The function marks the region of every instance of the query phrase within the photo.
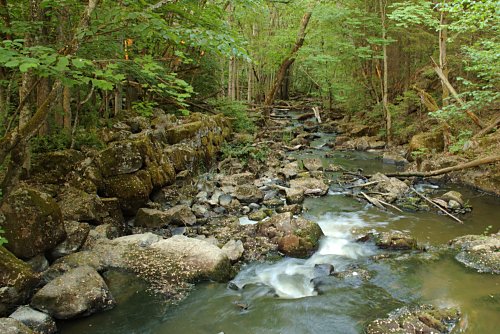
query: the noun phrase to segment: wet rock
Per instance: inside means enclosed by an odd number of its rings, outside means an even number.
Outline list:
[[[334,272],[334,266],[330,264],[315,264],[314,269],[315,277],[328,276],[333,274]]]
[[[185,266],[189,268],[193,272],[193,276],[203,278],[207,278],[222,281],[229,279],[231,275],[231,266],[228,257],[224,251],[206,241],[178,235],[172,237],[153,244],[150,249],[158,250],[165,256],[169,257],[173,260],[176,259],[183,262]]]
[[[377,319],[368,324],[365,332],[368,334],[380,334],[399,333],[403,334],[426,333],[451,333],[454,327],[460,319],[460,312],[456,309],[452,308],[448,309],[439,309],[430,305],[423,305],[414,307],[404,307],[391,312],[386,319]]]
[[[408,160],[401,155],[397,153],[393,152],[384,152],[382,159],[383,163],[388,164],[394,164],[392,165],[402,166],[408,163]]]
[[[114,307],[115,303],[106,284],[100,275],[91,267],[86,266],[73,269],[50,282],[36,293],[31,302],[31,306],[37,309],[47,313],[57,319],[69,319],[81,316],[86,316],[98,312],[110,309]]]
[[[30,258],[36,255],[52,249],[66,238],[61,211],[58,205],[49,195],[30,188],[21,187],[10,194],[3,202],[0,208],[1,213],[0,218],[0,225],[5,230],[4,237],[9,241],[5,246],[15,255],[21,258]]]
[[[259,211],[255,211],[249,214],[248,217],[251,220],[256,221],[260,221],[268,217],[268,212],[267,214],[266,210],[257,210]]]
[[[303,190],[306,195],[310,194],[313,195],[319,195],[321,196],[327,193],[329,187],[325,184],[323,180],[318,179],[310,177],[305,177],[296,179],[290,181],[290,188],[298,188]]]
[[[21,306],[13,313],[8,317],[15,319],[19,321],[37,333],[42,334],[49,334],[56,333],[57,331],[56,323],[48,314],[35,310],[28,306]]]
[[[396,231],[389,231],[373,234],[368,234],[369,238],[374,240],[376,245],[381,249],[400,250],[411,250],[418,249],[417,240],[406,232]]]
[[[278,244],[278,249],[286,255],[294,257],[306,257],[316,250],[319,244],[319,239],[323,234],[320,227],[315,223],[302,218],[293,218],[292,212],[277,214],[268,219],[257,224],[257,233],[270,239],[274,242]]]
[[[11,318],[0,318],[0,333],[5,334],[37,334],[34,332],[28,327],[21,322],[15,319]]]
[[[134,224],[136,226],[150,228],[159,228],[166,225],[170,224],[170,216],[164,211],[154,209],[140,208],[137,213]]]
[[[243,244],[241,240],[229,240],[222,248],[222,250],[231,261],[236,261],[242,257],[244,251],[244,247]]]
[[[165,214],[169,223],[173,225],[182,226],[190,226],[196,224],[196,217],[188,206],[184,205],[177,205],[166,211],[165,210]]]
[[[303,202],[305,197],[304,193],[304,189],[300,188],[286,188],[286,200],[288,204],[299,204]]]
[[[16,306],[25,302],[30,295],[32,290],[38,283],[38,275],[33,271],[29,265],[17,258],[4,247],[0,246],[0,316],[7,315],[10,310]]]
[[[40,254],[25,262],[32,268],[32,270],[38,273],[42,272],[48,269],[49,265],[49,263],[46,257],[42,254]]]
[[[85,242],[89,234],[90,230],[89,224],[85,223],[81,223],[73,221],[65,221],[64,224],[67,235],[67,238],[53,249],[50,254],[53,260],[70,254],[75,252],[79,250]]]
[[[464,201],[461,193],[460,193],[456,191],[450,191],[438,197],[441,199],[449,202],[452,201],[457,202],[461,207],[464,205]]]
[[[254,203],[258,202],[262,200],[264,196],[261,190],[259,190],[256,186],[252,185],[241,185],[237,187],[232,195],[242,203],[248,204],[250,203]]]
[[[372,182],[378,182],[374,187],[374,191],[384,193],[383,198],[386,201],[390,203],[394,202],[397,198],[402,198],[409,189],[408,185],[402,181],[396,178],[390,178],[385,175],[380,173],[377,173],[371,177],[369,181]],[[375,195],[376,198],[382,195]]]
[[[309,171],[314,171],[323,170],[323,168],[322,161],[318,158],[315,158],[311,159],[304,159],[303,162],[304,167]]]
[[[353,279],[358,279],[363,281],[367,281],[371,279],[372,276],[368,270],[352,266],[340,272],[336,272],[332,274],[334,276],[338,278],[344,279],[355,278]]]
[[[474,269],[480,272],[487,273],[500,274],[500,232],[489,236],[481,235],[467,235],[454,239],[449,242],[450,246],[459,251],[455,258],[460,262],[466,266]]]

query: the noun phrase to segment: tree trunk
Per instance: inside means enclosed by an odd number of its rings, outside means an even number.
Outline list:
[[[62,101],[63,111],[63,125],[64,131],[68,134],[72,133],[71,132],[72,115],[71,104],[71,91],[69,87],[64,87],[63,90],[63,97]]]
[[[295,59],[297,53],[304,44],[306,34],[306,30],[312,15],[312,7],[309,7],[307,12],[303,15],[300,26],[299,32],[294,46],[291,51],[283,60],[277,72],[276,73],[275,78],[268,92],[264,103],[265,107],[264,116],[266,120],[269,119],[270,113],[270,108],[274,102],[276,94],[278,89],[281,85],[290,66],[294,63]]]
[[[449,70],[447,64],[447,30],[446,26],[447,22],[446,15],[443,11],[441,11],[440,18],[440,25],[441,27],[439,31],[439,65],[444,77],[448,80]],[[450,93],[446,85],[442,81],[442,105],[447,107],[448,103],[448,98]]]
[[[387,3],[383,0],[379,0],[380,9],[381,17],[382,37],[383,43],[382,47],[383,53],[383,68],[382,91],[382,99],[385,119],[386,129],[386,144],[389,148],[392,144],[392,122],[391,115],[390,111],[388,107],[388,61],[387,56],[386,33],[386,7]]]

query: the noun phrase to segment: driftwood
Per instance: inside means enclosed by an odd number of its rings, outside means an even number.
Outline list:
[[[433,201],[417,191],[412,187],[410,189],[420,197],[426,201],[430,204],[437,208],[444,213],[456,221],[462,224],[463,224],[463,221],[451,214],[444,208],[439,205]]]
[[[485,164],[494,163],[500,161],[500,156],[495,156],[478,159],[462,164],[437,170],[426,172],[411,172],[389,173],[384,175],[391,177],[429,177],[436,176],[444,174],[451,172],[465,169],[479,166]]]
[[[360,192],[360,194],[364,196],[367,201],[372,204],[378,208],[382,210],[385,210],[385,208],[379,200],[373,197],[371,197],[364,193],[365,192]]]
[[[376,181],[372,181],[357,185],[353,185],[346,187],[346,189],[361,188],[376,184],[382,181],[378,180]]]
[[[472,137],[473,140],[481,137],[489,133],[495,129],[500,123],[500,116],[495,119],[495,120],[482,130],[476,134]]]
[[[322,123],[320,115],[320,112],[319,107],[313,107],[312,109],[314,113],[314,115],[320,125]]]

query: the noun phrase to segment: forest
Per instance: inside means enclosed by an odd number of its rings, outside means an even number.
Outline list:
[[[358,270],[357,256],[374,256],[368,246],[354,255],[344,248],[340,255],[355,261],[337,274],[337,262],[319,258],[325,245],[339,234],[355,249],[359,239],[390,251],[430,249],[404,234],[409,230],[418,237],[428,239],[441,262],[450,265],[438,243],[460,251],[456,260],[480,272],[499,273],[497,205],[500,187],[500,2],[493,0],[91,0],[0,0],[0,245],[0,298],[0,316],[8,316],[17,306],[27,304],[57,320],[72,319],[111,308],[116,302],[110,295],[100,296],[108,304],[88,306],[84,311],[54,310],[47,297],[37,297],[48,285],[69,274],[60,284],[71,285],[71,274],[87,276],[98,285],[121,277],[105,276],[109,268],[124,268],[170,299],[183,300],[197,281],[224,281],[240,292],[257,277],[280,298],[300,298],[321,295],[321,284],[310,286],[318,277],[317,270],[328,270],[327,276],[359,278],[372,283],[369,271],[384,275],[378,266]],[[368,234],[374,221],[362,223],[363,238],[337,220],[342,231],[329,235],[322,222],[330,213],[316,212],[325,198],[343,192],[357,204],[329,204],[339,217],[345,215],[340,206],[368,204],[377,211],[409,214],[401,224],[376,213],[401,235]],[[494,306],[482,308],[485,324],[465,326],[454,308],[444,311],[420,305],[400,313],[443,334],[459,327],[461,332],[492,333],[499,324],[494,315]],[[413,297],[397,297],[383,284],[384,296],[375,303],[378,311],[358,319],[335,332],[389,333],[375,318],[413,301]],[[313,263],[300,290],[286,291],[284,282],[273,285],[279,274],[291,270],[285,259],[264,270],[258,264],[249,275],[246,264],[271,261],[277,253],[279,258],[310,258]],[[224,317],[227,333],[274,333],[258,327],[233,327],[235,319]],[[200,269],[172,250],[190,252],[197,247],[204,252],[189,255],[203,260]],[[462,295],[454,305],[465,314],[475,306],[473,297]],[[482,279],[493,289],[487,292],[498,306],[498,277]],[[168,327],[165,322],[162,332],[197,333],[201,327]],[[480,274],[453,267],[447,268],[468,282]],[[242,216],[259,224],[235,227],[225,222]],[[477,258],[464,260],[478,243],[488,251]],[[86,332],[77,324],[62,324],[62,333]],[[411,218],[436,224],[427,230],[413,225]],[[215,238],[215,249],[189,243]],[[232,301],[245,313],[253,301]],[[221,250],[229,252],[225,260],[208,258]],[[455,224],[440,237],[442,221]],[[324,332],[316,329],[297,327],[295,333]],[[47,264],[42,270],[32,263],[41,256]],[[199,321],[206,326],[215,315],[207,313]],[[187,240],[165,241],[175,239],[180,228]],[[305,217],[318,223],[300,220],[303,204]],[[292,226],[293,235],[277,226]],[[382,321],[400,321],[393,314]],[[138,321],[136,330],[150,326]],[[94,271],[74,273],[77,269],[90,268]],[[163,312],[157,303],[150,312]],[[368,295],[381,293],[370,286]],[[421,321],[423,312],[433,320]],[[146,246],[128,247],[137,241]],[[348,222],[364,218],[348,216]],[[438,270],[427,262],[425,269]],[[224,332],[217,325],[212,332]]]

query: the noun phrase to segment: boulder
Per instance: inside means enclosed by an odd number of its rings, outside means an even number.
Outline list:
[[[384,152],[383,155],[382,160],[384,164],[390,164],[400,166],[402,166],[408,163],[408,160],[406,159],[401,155],[397,153],[393,152]]]
[[[323,168],[322,161],[318,158],[313,158],[309,159],[304,159],[303,162],[304,167],[309,171],[314,171],[323,170]]]
[[[285,178],[286,179],[290,179],[294,178],[298,175],[299,171],[299,169],[298,162],[294,161],[287,164],[282,168],[280,169],[279,174],[283,175]]]
[[[0,209],[4,216],[3,220],[0,214],[0,224],[5,230],[4,236],[9,242],[5,245],[12,253],[21,258],[30,258],[36,255],[52,249],[66,238],[66,233],[64,228],[61,210],[54,199],[46,194],[30,188],[21,187],[10,194],[3,202]]]
[[[130,245],[135,245],[141,247],[148,247],[155,243],[163,239],[159,236],[150,232],[141,234],[137,234],[121,237],[114,239],[110,242],[113,244]]]
[[[239,173],[231,175],[225,176],[223,178],[220,183],[224,186],[235,186],[239,185],[250,184],[254,182],[255,176],[253,173],[249,172],[245,172],[243,173]]]
[[[442,131],[435,131],[433,132],[427,132],[418,134],[413,136],[410,141],[408,149],[408,156],[407,154],[408,159],[412,158],[412,152],[425,152],[429,153],[433,151],[439,152],[443,151],[444,147],[444,139]]]
[[[321,228],[315,223],[302,218],[293,218],[292,212],[284,212],[286,213],[277,214],[268,219],[257,224],[257,234],[268,238],[278,245],[278,249],[286,255],[296,257],[306,257],[316,250],[319,244],[319,239],[323,234]]]
[[[64,219],[66,220],[86,222],[95,222],[100,220],[99,212],[102,211],[102,202],[98,196],[89,194],[79,189],[72,187],[67,187],[58,196],[60,200],[58,202]]]
[[[388,318],[377,319],[369,323],[365,331],[368,334],[382,334],[399,333],[403,334],[426,333],[450,333],[460,319],[460,312],[456,309],[452,308],[446,309],[440,309],[430,305],[423,305],[412,307],[403,307],[389,313]]]
[[[149,199],[149,195],[153,189],[153,185],[151,180],[151,176],[147,171],[142,170],[132,174],[124,174],[111,177],[104,180],[105,188],[104,192],[105,196],[118,198],[121,208],[126,215],[134,215],[140,207],[143,207]]]
[[[460,207],[464,205],[464,201],[461,193],[460,193],[456,191],[450,191],[438,197],[441,199],[449,202],[450,201],[454,201],[458,203],[459,203]]]
[[[234,240],[232,239],[227,242],[222,248],[222,250],[231,261],[236,261],[242,257],[244,251],[244,247],[243,244],[241,240]]]
[[[264,196],[263,192],[256,187],[256,186],[248,184],[244,185],[241,185],[236,187],[233,194],[232,195],[242,203],[246,204],[255,203],[256,203],[262,200]]]
[[[0,318],[0,333],[5,334],[37,334],[21,322],[15,319],[11,318]]]
[[[325,184],[323,180],[318,179],[310,177],[305,177],[301,178],[290,180],[290,188],[298,188],[303,190],[306,195],[319,195],[321,196],[326,194],[329,188],[327,184]]]
[[[112,143],[110,147],[100,152],[98,158],[98,164],[100,167],[101,173],[106,177],[114,176],[124,174],[129,174],[137,171],[142,168],[144,161],[141,150],[141,145],[137,142],[126,140]]]
[[[374,240],[376,245],[381,249],[400,250],[411,250],[418,249],[417,240],[413,237],[407,233],[399,231],[389,231],[385,232],[381,232],[376,234],[372,234]]]
[[[302,211],[303,208],[302,205],[298,204],[294,204],[290,205],[287,205],[276,208],[276,212],[279,213],[290,212],[294,215],[299,215]]]
[[[370,182],[378,182],[373,189],[377,192],[384,193],[383,198],[387,202],[391,203],[398,199],[403,197],[404,195],[409,189],[408,185],[402,181],[396,178],[390,178],[385,175],[380,173],[376,173],[370,178]],[[376,198],[382,195],[375,195]]]
[[[299,204],[303,202],[304,200],[304,189],[300,188],[286,188],[285,193],[286,191],[286,200],[287,204]]]
[[[86,266],[94,268],[97,271],[102,272],[106,268],[107,262],[106,264],[103,255],[93,251],[79,251],[81,252],[74,253],[58,259],[43,273],[43,281],[47,283],[73,269]]]
[[[94,313],[110,309],[115,306],[115,302],[105,282],[93,267],[84,266],[73,269],[50,282],[36,293],[31,302],[31,306],[37,309],[47,313],[57,319],[69,319],[82,316],[87,316]]]
[[[144,208],[139,209],[135,218],[134,225],[139,227],[154,228],[159,228],[169,224],[170,220],[170,216],[164,211],[154,209]]]
[[[35,332],[39,334],[52,334],[57,332],[57,328],[55,322],[48,314],[35,310],[28,306],[21,306],[13,313],[8,317],[15,319],[19,321],[28,327]]]
[[[37,274],[33,271],[29,265],[17,258],[4,247],[0,246],[0,316],[7,315],[8,312],[16,306],[25,302],[30,295],[33,288],[37,285],[39,280]]]
[[[85,242],[89,234],[90,230],[90,226],[86,223],[81,223],[73,221],[65,221],[64,224],[67,235],[67,238],[53,249],[50,254],[53,259],[56,259],[70,254],[75,252],[79,250]]]
[[[177,235],[168,239],[162,240],[152,245],[150,249],[158,250],[163,256],[182,263],[193,272],[193,277],[204,279],[213,279],[219,281],[223,281],[229,279],[231,275],[231,266],[228,258],[225,252],[216,246],[204,240],[191,238],[181,235]]]
[[[466,266],[474,269],[482,273],[487,273],[500,274],[500,232],[489,236],[479,235],[467,235],[451,240],[449,243],[452,248],[459,251],[455,258],[460,262]]]
[[[85,157],[82,152],[69,149],[60,151],[43,153],[39,155],[34,159],[31,171],[31,177],[42,183],[63,184],[67,177]]]
[[[190,226],[196,224],[196,217],[188,206],[184,205],[177,205],[165,211],[165,215],[166,219],[170,224],[180,226]]]

